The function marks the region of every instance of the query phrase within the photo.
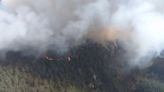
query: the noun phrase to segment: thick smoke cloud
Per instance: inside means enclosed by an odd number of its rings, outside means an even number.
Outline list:
[[[90,39],[105,46],[109,42],[113,42],[115,45],[118,40],[127,51],[127,59],[131,66],[139,66],[141,67],[146,66],[152,63],[151,60],[153,57],[160,56],[164,48],[164,1],[162,0],[99,0],[34,0],[2,0],[0,4],[0,51],[9,50],[19,50],[23,49],[27,47],[33,48],[41,52],[43,52],[49,48],[53,49],[59,52],[64,52],[73,47],[84,43],[86,39]]]

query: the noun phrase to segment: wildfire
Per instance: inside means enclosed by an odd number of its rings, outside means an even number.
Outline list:
[[[112,27],[103,27],[98,30],[90,31],[88,34],[88,38],[95,42],[100,44],[104,46],[106,46],[107,42],[112,42],[116,47],[116,41],[121,39],[122,40],[127,40],[129,36],[130,32],[126,31],[123,30],[118,28]]]

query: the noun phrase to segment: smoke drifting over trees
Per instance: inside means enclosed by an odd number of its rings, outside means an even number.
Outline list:
[[[88,39],[89,39],[105,46],[108,42],[119,43],[126,51],[127,60],[131,66],[138,66],[143,67],[151,64],[151,60],[152,58],[160,55],[164,48],[164,23],[163,6],[164,2],[161,0],[155,1],[157,0],[97,0],[40,0],[2,0],[0,7],[0,50],[3,52],[10,50],[21,50],[27,48],[32,48],[38,52],[42,53],[48,49],[53,49],[57,52],[61,53],[65,52],[71,48],[78,46],[84,43]]]

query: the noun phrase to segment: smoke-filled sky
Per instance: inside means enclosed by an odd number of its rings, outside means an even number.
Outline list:
[[[38,50],[42,52],[49,48],[56,50],[58,52],[66,52],[69,48],[77,46],[84,43],[86,39],[91,39],[91,40],[104,45],[108,42],[116,43],[117,41],[121,43],[127,52],[127,59],[130,63],[129,64],[133,66],[144,66],[150,63],[152,58],[160,55],[164,48],[164,0],[2,0],[0,4],[0,51],[9,50],[20,50],[27,47],[33,48]]]

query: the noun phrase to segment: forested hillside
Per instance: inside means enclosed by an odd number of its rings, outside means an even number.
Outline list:
[[[55,52],[50,50],[44,55],[40,55],[39,57],[27,56],[22,54],[22,52],[15,52],[11,51],[6,55],[7,59],[1,61],[0,74],[0,90],[3,92],[163,92],[164,83],[163,82],[163,76],[164,76],[162,71],[164,67],[161,65],[162,59],[156,59],[157,63],[150,67],[142,70],[138,69],[127,70],[122,62],[124,62],[123,57],[121,57],[124,52],[120,47],[114,47],[112,46],[107,49],[97,44],[90,42],[75,49],[72,49],[67,53],[63,55],[56,54]]]

